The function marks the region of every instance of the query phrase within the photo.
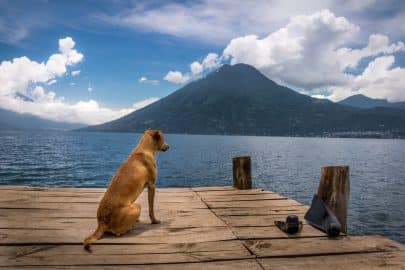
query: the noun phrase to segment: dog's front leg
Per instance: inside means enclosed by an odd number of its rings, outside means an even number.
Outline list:
[[[153,184],[149,184],[148,187],[148,197],[149,209],[149,213],[150,219],[152,224],[157,224],[161,222],[157,219],[156,218],[154,214],[154,203],[155,189],[155,185]]]

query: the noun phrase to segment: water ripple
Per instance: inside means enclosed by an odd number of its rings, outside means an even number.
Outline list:
[[[232,184],[232,157],[240,155],[252,155],[253,177],[254,185],[275,191],[309,205],[318,185],[321,166],[345,164],[350,166],[351,190],[348,221],[350,234],[382,234],[405,243],[405,140],[343,139],[259,137],[167,135],[166,138],[171,146],[170,151],[158,155],[159,174],[157,184],[161,187],[182,187]],[[94,187],[105,187],[120,165],[127,157],[139,139],[140,134],[110,133],[92,133],[49,131],[2,131],[0,133],[0,184],[11,185]]]

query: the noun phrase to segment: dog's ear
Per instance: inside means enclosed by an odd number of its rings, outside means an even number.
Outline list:
[[[159,131],[156,131],[155,133],[154,131],[153,138],[155,142],[159,142],[161,138],[161,135]]]

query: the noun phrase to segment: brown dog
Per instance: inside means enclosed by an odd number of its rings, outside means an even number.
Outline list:
[[[98,226],[94,233],[84,240],[84,248],[90,252],[90,244],[101,238],[105,232],[111,232],[118,236],[128,231],[133,227],[140,215],[141,209],[140,205],[134,202],[141,193],[146,185],[148,186],[148,192],[149,214],[152,225],[161,222],[155,218],[154,211],[154,205],[155,183],[157,175],[157,170],[155,157],[157,151],[166,151],[169,147],[163,137],[163,133],[158,130],[147,130],[144,133],[138,145],[133,151],[125,162],[121,166],[117,172],[113,177],[109,186],[100,202],[97,213]]]

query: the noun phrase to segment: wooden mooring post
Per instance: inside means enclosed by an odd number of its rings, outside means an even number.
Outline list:
[[[233,161],[233,185],[235,188],[242,189],[251,189],[252,187],[251,174],[251,160],[250,156],[243,156],[239,157],[234,157],[232,161]]]
[[[341,224],[341,230],[343,233],[347,233],[347,212],[349,197],[350,189],[349,170],[349,166],[330,166],[326,167],[323,167],[321,171],[321,176],[317,194],[329,207],[335,214]]]

